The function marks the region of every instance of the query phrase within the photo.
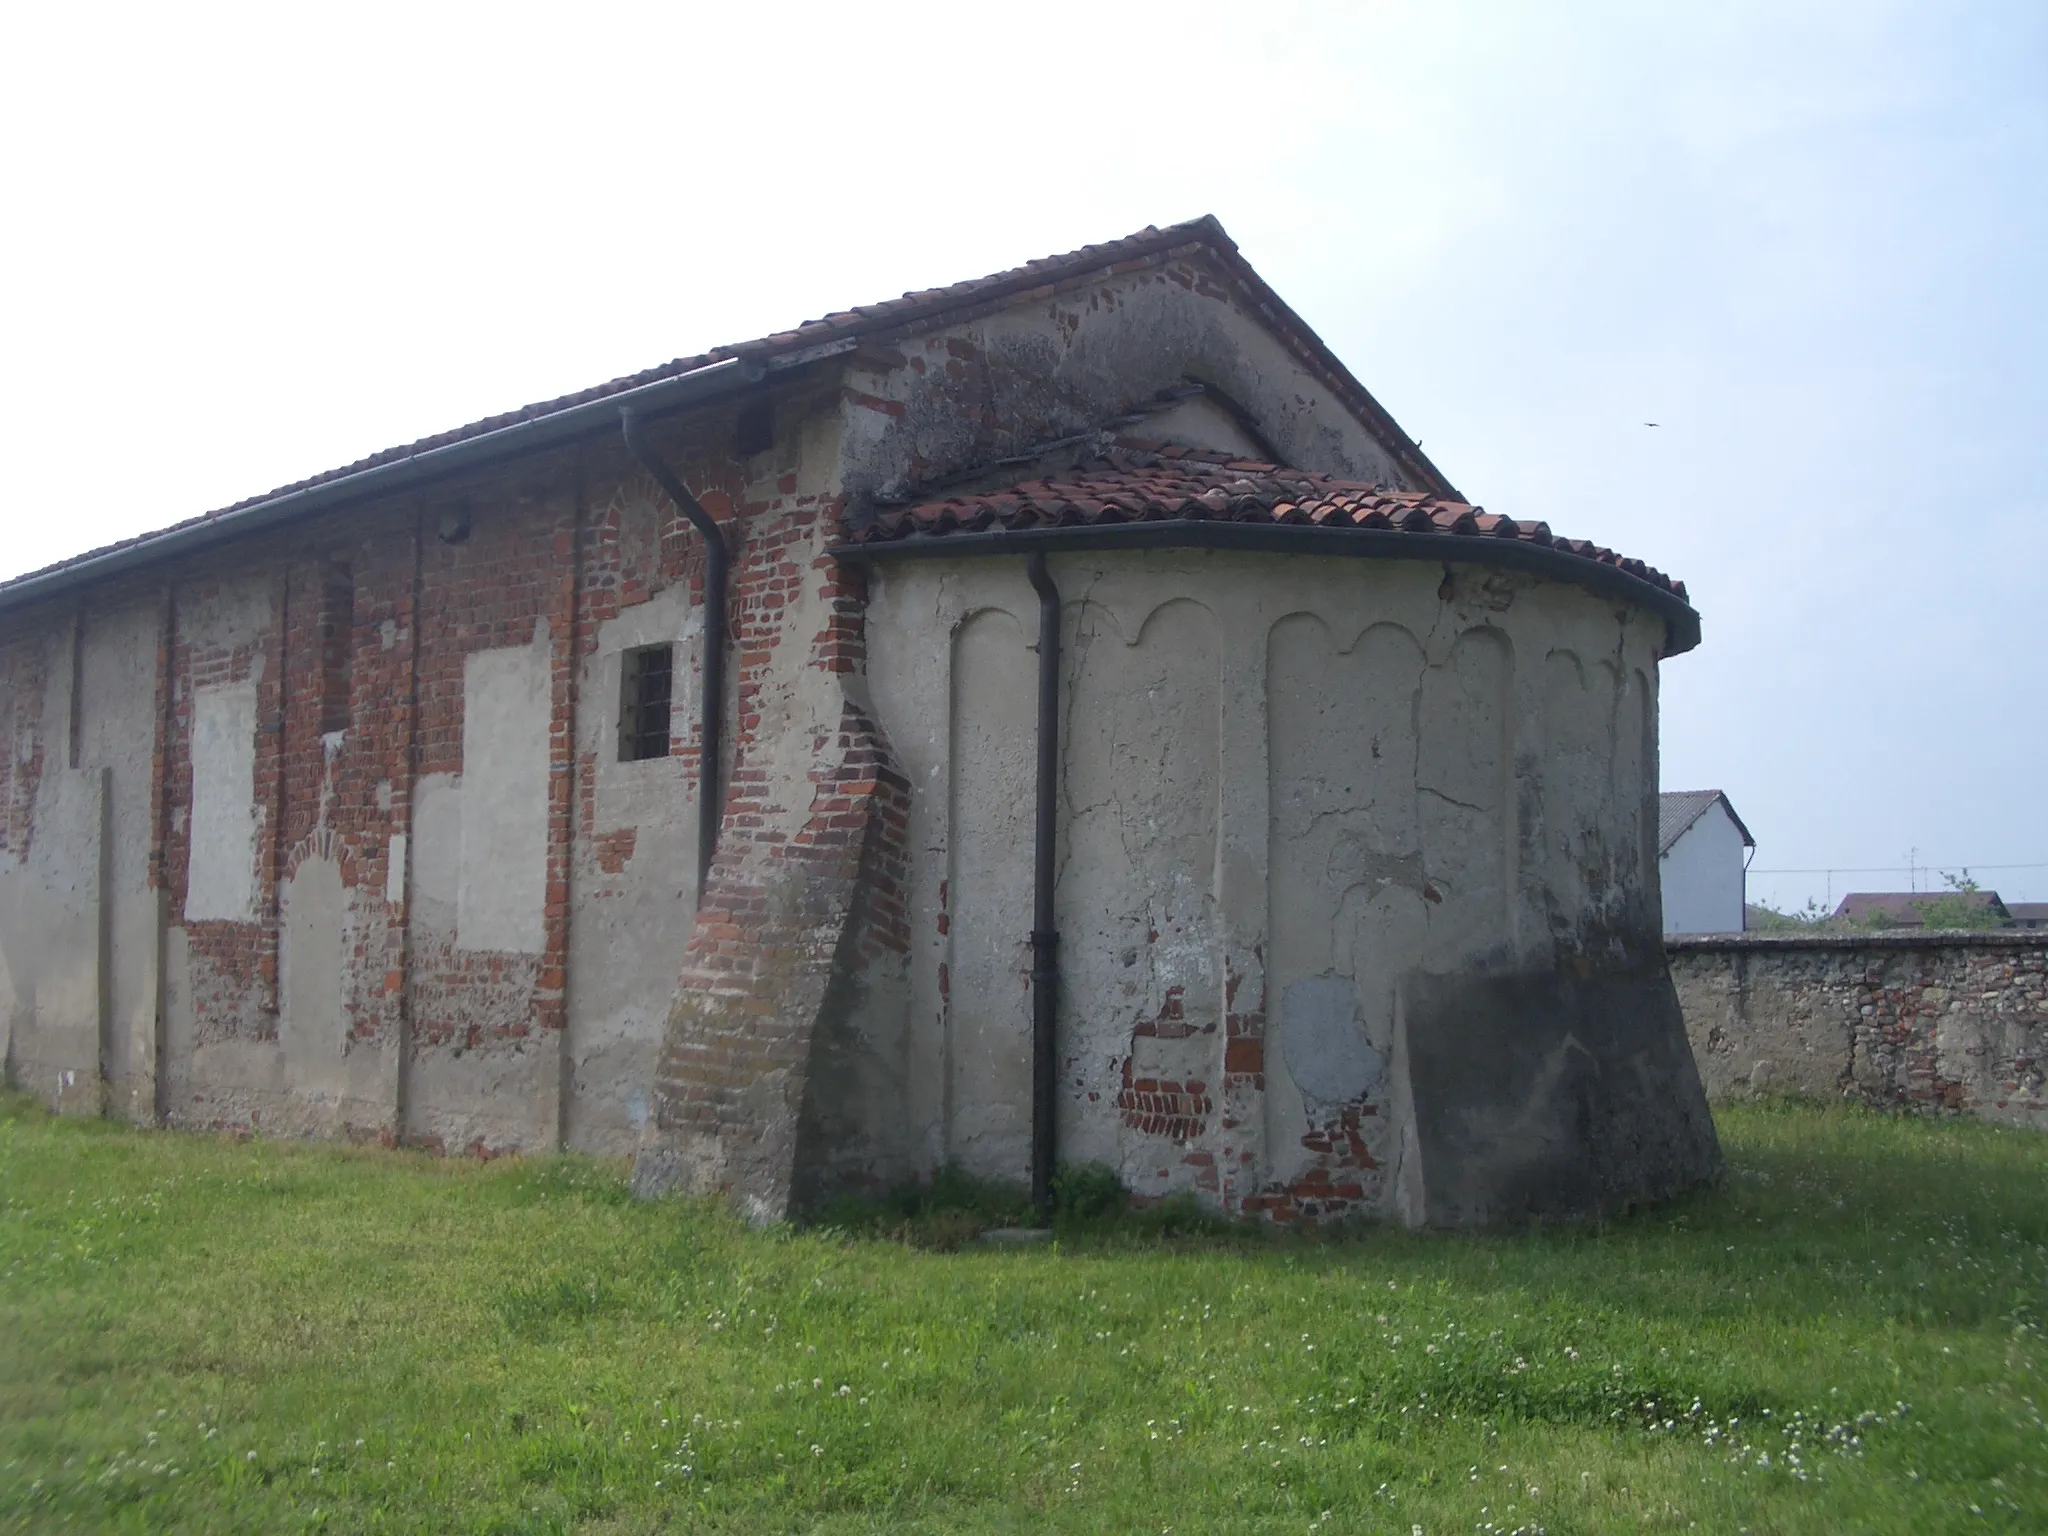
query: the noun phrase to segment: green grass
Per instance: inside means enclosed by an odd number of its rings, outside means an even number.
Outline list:
[[[1593,1229],[1481,1238],[1370,1232],[1322,1242],[1109,1225],[1034,1249],[937,1252],[837,1231],[751,1233],[705,1203],[630,1203],[618,1168],[564,1157],[479,1163],[339,1147],[235,1142],[52,1119],[15,1097],[0,1099],[0,1530],[229,1531],[1364,1531],[2048,1531],[2042,1311],[2048,1300],[2048,1139],[1975,1125],[1784,1105],[1723,1113],[1727,1184],[1670,1209]]]

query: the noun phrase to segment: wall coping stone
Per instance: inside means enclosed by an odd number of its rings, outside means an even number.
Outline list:
[[[1830,933],[1798,934],[1759,932],[1666,936],[1666,954],[1738,951],[1834,951],[1864,949],[1893,950],[1971,948],[1992,950],[2048,949],[2048,930],[1997,929],[1991,930],[1881,930],[1864,933]]]

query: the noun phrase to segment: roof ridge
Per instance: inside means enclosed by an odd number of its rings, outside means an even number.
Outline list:
[[[1237,246],[1213,214],[1165,226],[1150,225],[1130,235],[1032,259],[1019,266],[829,314],[762,337],[720,345],[555,397],[530,403],[363,456],[336,467],[144,533],[95,548],[0,582],[0,603],[14,590],[112,555],[141,548],[277,501],[476,440],[692,374],[735,358],[766,362],[792,353],[804,357],[820,344],[852,344],[874,332],[941,320],[962,302],[987,302],[1123,264],[1155,260],[1195,245],[1211,248],[1221,259],[1243,266]]]
[[[1747,847],[1755,847],[1755,841],[1725,793],[1719,789],[1659,791],[1659,857],[1666,852],[1710,809],[1717,803],[1723,806]],[[1668,824],[1664,813],[1668,807],[1673,814]]]

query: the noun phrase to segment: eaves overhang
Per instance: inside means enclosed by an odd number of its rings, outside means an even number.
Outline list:
[[[18,609],[93,582],[271,528],[299,516],[426,485],[473,468],[520,454],[561,446],[593,434],[618,432],[619,411],[626,407],[645,417],[699,404],[762,379],[764,370],[750,359],[730,357],[692,371],[591,400],[280,493],[107,548],[0,586],[0,614]]]
[[[505,455],[553,446],[590,432],[611,431],[621,405],[647,416],[712,396],[767,373],[775,374],[946,325],[961,324],[1014,303],[1071,291],[1103,274],[1120,275],[1204,255],[1220,279],[1367,425],[1419,489],[1454,501],[1457,491],[1312,330],[1257,276],[1218,221],[1210,216],[1027,263],[1022,267],[833,314],[786,331],[724,347],[445,432],[257,497],[0,583],[0,614],[156,561],[269,527],[293,516],[423,484]]]
[[[1667,643],[1662,656],[1680,655],[1700,644],[1700,615],[1681,597],[1623,569],[1552,546],[1476,535],[1386,529],[1326,528],[1296,524],[1164,519],[1073,527],[980,530],[836,544],[830,553],[848,564],[882,564],[906,561],[1060,552],[1119,552],[1186,549],[1404,560],[1483,565],[1526,571],[1575,584],[1600,596],[1628,601],[1657,614],[1666,623]]]

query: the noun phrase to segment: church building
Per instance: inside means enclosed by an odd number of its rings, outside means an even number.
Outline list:
[[[1220,1210],[1278,1220],[1490,1224],[1619,1208],[1711,1178],[1720,1160],[1660,942],[1658,671],[1700,638],[1684,587],[1634,559],[1471,504],[1207,218],[817,320],[444,433],[0,585],[0,1036],[8,1079],[68,1112],[483,1152],[566,1148],[633,1157],[638,1190],[720,1193],[761,1221],[954,1166],[1043,1189],[1057,1163],[1106,1163],[1140,1197],[1187,1191]]]

